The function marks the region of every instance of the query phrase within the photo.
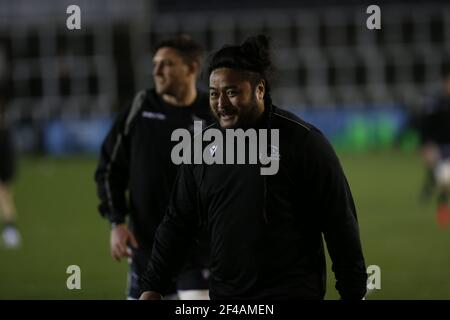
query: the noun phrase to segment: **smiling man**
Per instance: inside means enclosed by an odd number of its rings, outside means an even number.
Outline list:
[[[242,45],[225,47],[215,53],[210,62],[210,107],[217,121],[212,127],[222,131],[233,128],[246,128],[279,130],[278,171],[275,175],[265,176],[260,174],[260,164],[184,164],[180,169],[166,214],[156,233],[154,245],[147,272],[142,279],[142,286],[145,290],[140,299],[159,299],[173,273],[183,258],[183,254],[192,244],[198,232],[205,230],[209,233],[211,256],[210,295],[211,299],[323,299],[325,294],[326,271],[323,235],[331,257],[336,278],[336,287],[343,299],[361,299],[365,296],[367,276],[360,240],[356,212],[350,189],[338,159],[331,146],[319,130],[292,114],[272,105],[268,75],[271,65],[268,39],[263,36],[246,39]]]
[[[264,90],[265,82],[248,72],[237,72],[233,69],[227,68],[220,68],[213,70],[210,76],[210,105],[213,113],[222,128],[249,127],[255,124],[264,111]],[[247,81],[242,81],[243,75]]]

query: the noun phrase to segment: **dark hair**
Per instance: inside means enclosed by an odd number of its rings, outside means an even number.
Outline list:
[[[256,74],[256,81],[263,79],[266,84],[266,90],[267,96],[269,96],[270,88],[269,81],[272,71],[272,65],[270,53],[270,40],[264,35],[258,35],[247,38],[241,45],[225,46],[213,54],[210,60],[208,71],[210,75],[215,69],[222,68],[228,68],[246,71]]]
[[[444,78],[445,78],[449,76],[450,76],[450,60],[446,61],[445,61],[442,68],[442,74]]]
[[[185,62],[185,63],[189,64],[194,63],[198,63],[200,66],[204,50],[202,46],[191,38],[190,36],[183,34],[159,42],[154,48],[152,53],[154,54],[160,49],[164,47],[168,47],[177,50]]]

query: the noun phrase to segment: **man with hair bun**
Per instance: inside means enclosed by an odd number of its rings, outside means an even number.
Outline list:
[[[250,37],[241,45],[225,46],[212,56],[209,67],[209,92],[210,108],[217,122],[211,126],[223,132],[229,129],[258,129],[279,130],[279,149],[271,148],[271,155],[279,159],[279,170],[275,175],[265,176],[260,175],[260,164],[184,164],[180,169],[166,214],[156,233],[154,245],[147,272],[142,279],[142,286],[146,291],[141,295],[142,300],[159,299],[176,267],[182,260],[182,252],[188,248],[199,231],[205,230],[209,233],[211,254],[210,299],[323,299],[325,295],[326,272],[323,235],[330,254],[336,279],[336,287],[342,299],[363,299],[366,292],[367,275],[360,239],[355,207],[351,192],[342,168],[332,146],[318,129],[294,115],[277,107],[272,104],[269,76],[271,65],[269,42],[265,36]]]

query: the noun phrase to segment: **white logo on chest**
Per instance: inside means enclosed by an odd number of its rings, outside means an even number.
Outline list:
[[[142,117],[152,119],[165,120],[166,118],[167,117],[163,114],[161,113],[156,113],[147,111],[143,111],[142,116]]]

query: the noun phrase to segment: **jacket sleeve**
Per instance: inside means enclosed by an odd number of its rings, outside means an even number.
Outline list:
[[[98,208],[101,215],[109,219],[110,223],[120,223],[125,222],[125,218],[128,211],[128,206],[126,198],[126,193],[128,188],[129,172],[129,140],[125,130],[127,120],[131,107],[131,105],[120,112],[114,122],[102,145],[97,168],[95,174],[95,179],[97,187],[97,192],[100,202]]]
[[[305,163],[306,169],[309,174],[308,183],[310,187],[313,206],[311,207],[316,209],[314,213],[319,227],[323,234],[332,262],[332,268],[336,278],[336,287],[342,299],[362,299],[366,292],[367,273],[361,245],[356,211],[352,195],[348,183],[338,159],[332,147],[324,136],[319,131],[311,130],[308,134],[306,142]]]
[[[197,187],[194,178],[191,165],[181,165],[172,192],[170,201],[165,215],[163,220],[159,226],[155,235],[151,256],[145,275],[140,280],[140,286],[143,291],[155,291],[165,295],[170,279],[179,271],[192,247],[195,243],[196,236],[200,228],[200,221],[197,209]]]

